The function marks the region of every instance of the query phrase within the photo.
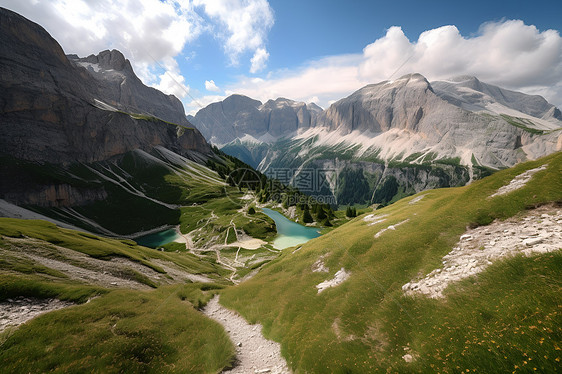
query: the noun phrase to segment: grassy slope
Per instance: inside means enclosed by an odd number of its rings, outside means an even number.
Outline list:
[[[370,227],[360,218],[306,244],[297,253],[287,249],[279,259],[269,264],[254,278],[238,286],[223,291],[221,302],[238,311],[250,321],[263,323],[265,335],[280,342],[291,367],[298,372],[368,372],[392,370],[403,372],[456,372],[468,370],[479,372],[504,372],[518,369],[552,371],[559,366],[562,335],[560,314],[562,257],[559,252],[526,259],[514,258],[496,264],[480,275],[450,287],[443,300],[403,296],[402,285],[440,266],[442,257],[449,252],[467,226],[488,224],[495,218],[506,218],[537,204],[562,200],[562,152],[537,161],[519,165],[464,187],[422,192],[424,199],[413,205],[408,204],[410,197],[376,212],[388,214],[387,221]],[[488,196],[522,172],[547,163],[549,169],[537,173],[525,188],[487,201]],[[332,277],[342,266],[353,274],[347,281],[318,295],[315,285]],[[311,266],[322,254],[331,273],[311,273]],[[374,234],[381,229],[406,219],[410,221],[374,240]],[[401,358],[408,351],[418,359],[408,364]]]
[[[160,287],[152,291],[110,290],[77,282],[57,271],[10,253],[5,237],[38,239],[44,241],[46,249],[53,244],[84,253],[96,258],[108,260],[113,257],[125,257],[161,272],[165,272],[152,261],[158,259],[172,262],[189,272],[203,274],[224,283],[221,279],[227,272],[212,263],[202,260],[189,253],[165,253],[142,247],[129,240],[115,240],[59,228],[48,222],[10,219],[0,219],[0,300],[21,296],[44,298],[56,298],[83,303],[93,297],[97,297],[88,303],[46,314],[19,327],[0,334],[0,366],[3,372],[103,372],[186,372],[203,373],[216,372],[228,365],[234,354],[234,348],[221,326],[198,313],[195,309],[202,307],[216,290],[225,286],[220,284],[178,284]]]
[[[108,260],[114,257],[124,257],[149,267],[158,272],[165,273],[163,269],[150,260],[156,259],[173,262],[193,274],[206,274],[217,278],[225,274],[223,269],[206,261],[202,261],[197,257],[189,253],[175,253],[161,252],[137,245],[133,240],[119,240],[99,237],[91,234],[61,228],[49,222],[38,220],[24,220],[4,218],[0,218],[0,235],[18,238],[28,237],[36,239],[84,253],[95,258]]]
[[[176,372],[205,373],[216,372],[228,365],[234,353],[234,348],[223,328],[196,311],[193,306],[200,305],[210,299],[210,292],[201,290],[201,284],[167,286],[154,291],[113,291],[88,303],[45,314],[25,324],[10,334],[1,335],[0,365],[5,372],[102,372],[106,373],[129,372]]]

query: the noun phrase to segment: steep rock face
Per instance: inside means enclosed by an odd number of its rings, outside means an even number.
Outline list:
[[[151,87],[145,86],[135,74],[129,61],[125,59],[121,52],[116,50],[101,51],[98,55],[93,55],[83,58],[79,58],[75,55],[67,55],[68,59],[77,67],[85,69],[98,83],[97,91],[105,102],[119,109],[127,112],[151,114],[166,121],[185,126],[191,126],[185,115],[183,107],[179,99],[172,95],[167,95]]]
[[[79,205],[84,205],[105,199],[109,196],[104,189],[82,188],[77,188],[69,184],[49,184],[47,185],[38,185],[36,190],[29,191],[25,194],[15,192],[7,193],[4,197],[5,200],[17,205],[27,205],[50,208],[55,207],[59,208],[64,207],[69,207]]]
[[[122,84],[110,77],[104,79],[81,67],[75,67],[64,54],[60,46],[43,28],[8,10],[0,9],[0,104],[1,110],[0,152],[21,159],[40,162],[63,163],[101,161],[137,148],[149,150],[158,144],[185,155],[194,152],[205,154],[210,152],[210,148],[196,129],[178,131],[178,127],[156,119],[150,120],[135,119],[128,115],[96,106],[97,101],[114,103],[125,111],[136,113],[160,114],[185,126],[190,125],[183,115],[183,108],[178,107],[176,101],[157,91],[144,86],[134,75],[128,61],[117,51],[102,53],[96,58],[102,66],[111,67],[114,75],[122,74],[116,69],[121,68],[126,82]],[[117,89],[116,84],[128,90],[125,95]],[[152,102],[153,108],[144,102]],[[169,105],[158,105],[167,101]],[[136,99],[136,91],[141,93]]]
[[[419,74],[411,74],[393,82],[385,81],[377,84],[369,85],[330,106],[318,119],[317,126],[325,127],[331,131],[338,130],[344,133],[349,133],[356,130],[361,131],[369,131],[375,134],[387,131],[391,128],[414,131],[418,130],[418,124],[424,115],[430,108],[439,105],[432,94],[432,89],[428,81]]]
[[[310,163],[308,167],[329,171],[333,171],[337,175],[335,183],[331,184],[330,192],[334,197],[333,201],[340,205],[345,205],[357,203],[388,203],[397,194],[401,197],[420,192],[424,190],[446,187],[462,186],[469,181],[469,174],[467,170],[459,166],[441,164],[436,166],[406,165],[395,166],[363,161],[339,160],[318,160]],[[396,189],[393,191],[384,191],[389,186]],[[354,169],[355,173],[350,175],[349,171]],[[329,191],[325,190],[323,194]]]
[[[195,117],[190,117],[190,121],[198,128],[209,141],[218,144],[223,144],[249,136],[252,139],[269,142],[306,130],[315,122],[316,118],[323,109],[313,104],[307,104],[282,98],[270,100],[264,104],[242,95],[231,95],[223,101],[211,104],[198,112]]]
[[[260,107],[260,111],[264,113],[267,119],[268,127],[268,131],[275,139],[290,134],[295,133],[300,130],[305,130],[309,128],[316,119],[317,115],[321,112],[321,108],[313,104],[307,104],[300,102],[296,102],[282,97],[277,99],[268,101]]]
[[[203,137],[186,119],[183,108],[178,99],[145,86],[135,75],[128,60],[118,51],[106,51],[81,59],[75,56],[67,57],[58,43],[40,26],[11,11],[0,8],[0,198],[19,205],[47,208],[83,206],[110,198],[113,192],[101,184],[92,185],[70,171],[76,165],[118,160],[128,153],[139,149],[149,153],[159,146],[193,160],[201,161],[212,155],[212,150]]]
[[[205,108],[199,111],[195,117],[190,117],[190,121],[195,125],[210,142],[219,144],[231,141],[240,136],[241,137],[248,133],[255,134],[263,134],[267,131],[267,127],[264,116],[260,112],[258,108],[262,103],[242,95],[231,95],[223,101],[211,104]]]

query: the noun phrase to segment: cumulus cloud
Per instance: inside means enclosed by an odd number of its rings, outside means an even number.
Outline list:
[[[167,94],[172,94],[181,99],[185,98],[189,93],[190,89],[188,85],[186,84],[184,76],[180,72],[180,70],[176,60],[172,58],[167,58],[163,65],[159,65],[161,68],[161,73],[157,77],[157,83],[153,83],[153,87]]]
[[[202,20],[189,3],[172,0],[126,0],[122,1],[110,0],[87,1],[83,0],[52,0],[48,2],[32,2],[17,0],[6,0],[6,6],[43,25],[63,47],[67,53],[76,53],[83,56],[106,49],[117,48],[132,58],[134,63],[150,63],[178,55],[187,43],[197,38],[203,30]]]
[[[266,65],[267,61],[269,57],[269,54],[266,49],[262,48],[258,48],[255,52],[254,55],[251,60],[251,64],[250,73],[255,73],[260,71],[264,69]]]
[[[315,104],[319,102],[321,100],[316,96],[314,96],[305,101],[307,103],[313,103]]]
[[[294,71],[283,71],[271,74],[270,78],[243,77],[225,90],[227,94],[237,93],[249,96],[264,102],[271,98],[284,97],[306,102],[310,97],[316,97],[320,100],[315,103],[324,107],[329,100],[342,97],[365,85],[364,81],[360,80],[358,74],[358,65],[362,58],[358,55],[347,55],[345,56],[327,57],[310,63]]]
[[[266,0],[194,0],[195,6],[202,6],[210,17],[218,20],[221,25],[214,30],[217,36],[225,41],[224,49],[233,65],[238,65],[240,56],[244,53],[253,51],[254,55],[252,59],[252,73],[263,67],[269,55],[265,48],[265,42],[269,31],[273,25],[274,21],[273,11]]]
[[[416,42],[410,42],[399,27],[391,27],[384,37],[367,46],[363,51],[364,61],[360,66],[359,74],[362,79],[386,79],[405,57],[410,57],[402,68],[403,72],[417,71],[433,79],[444,78],[454,75],[465,74],[475,75],[483,80],[498,84],[525,87],[537,85],[549,85],[554,81],[560,81],[562,77],[562,40],[558,32],[553,30],[540,31],[534,26],[525,25],[520,19],[494,23],[487,23],[481,26],[479,34],[473,37],[463,37],[455,26],[445,26],[423,32]]]
[[[476,35],[467,37],[462,35],[456,26],[445,26],[423,32],[416,41],[410,41],[400,27],[390,27],[384,36],[367,45],[360,54],[322,58],[292,71],[273,72],[268,79],[257,80],[246,77],[228,87],[228,91],[241,93],[263,100],[280,96],[306,101],[315,96],[319,99],[318,104],[325,107],[332,101],[343,97],[367,84],[394,79],[411,72],[421,73],[430,80],[444,79],[458,75],[474,75],[486,82],[521,91],[543,95],[555,105],[562,106],[562,38],[557,30],[540,31],[534,26],[525,24],[518,19],[483,24]]]
[[[211,81],[205,81],[205,87],[207,91],[215,92],[219,92],[221,91],[219,87],[217,86],[213,80],[209,80]]]
[[[195,41],[205,32],[218,33],[225,41],[225,52],[231,61],[237,63],[244,52],[253,52],[257,62],[252,61],[252,69],[264,68],[268,56],[265,46],[267,33],[273,24],[273,12],[266,0],[64,0],[35,1],[31,0],[4,0],[2,6],[9,8],[42,25],[62,46],[65,52],[86,56],[107,49],[118,49],[130,60],[136,73],[144,83],[179,97],[184,97],[189,89],[175,59],[193,59],[195,52],[186,50],[186,45]],[[208,20],[217,21],[217,25],[210,24]]]

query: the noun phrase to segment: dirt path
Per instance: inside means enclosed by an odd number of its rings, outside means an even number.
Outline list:
[[[237,361],[234,368],[223,373],[237,374],[260,373],[271,373],[276,374],[287,373],[291,373],[284,358],[280,354],[280,344],[264,338],[261,332],[262,326],[258,324],[254,325],[250,325],[240,316],[234,312],[222,307],[219,303],[219,297],[215,296],[207,305],[203,312],[204,314],[220,323],[225,329],[236,346],[236,355]]]

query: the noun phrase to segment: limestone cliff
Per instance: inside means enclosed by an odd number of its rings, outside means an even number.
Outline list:
[[[143,85],[134,74],[129,63],[118,51],[104,52],[85,60],[98,61],[102,66],[114,69],[114,75],[93,74],[88,70],[69,61],[56,41],[41,27],[6,9],[0,9],[0,152],[16,158],[38,162],[64,163],[101,161],[138,148],[148,151],[155,146],[163,146],[187,157],[191,152],[210,154],[210,148],[200,133],[189,124],[178,99]],[[100,102],[112,105],[121,111],[112,110],[110,106],[102,106]],[[127,113],[145,114],[150,117],[131,116]],[[188,131],[180,131],[177,125],[188,127]],[[149,116],[156,117],[176,124],[170,124]]]
[[[66,56],[58,43],[40,26],[11,11],[0,8],[0,198],[15,204],[41,209],[83,206],[106,200],[116,200],[115,191],[95,178],[85,179],[84,174],[76,174],[76,170],[86,170],[94,164],[105,163],[119,164],[125,155],[138,151],[154,153],[156,148],[171,151],[180,158],[203,162],[214,154],[201,134],[186,118],[182,104],[177,98],[146,86],[136,77],[129,61],[118,51],[106,51],[82,59],[72,55]]]
[[[211,104],[198,112],[195,117],[190,117],[191,120],[210,142],[217,144],[225,144],[236,139],[246,139],[252,141],[262,141],[268,143],[276,141],[282,138],[292,136],[311,127],[322,109],[314,104],[308,104],[283,98],[268,101],[262,104],[261,102],[242,95],[231,95],[223,101]]]

